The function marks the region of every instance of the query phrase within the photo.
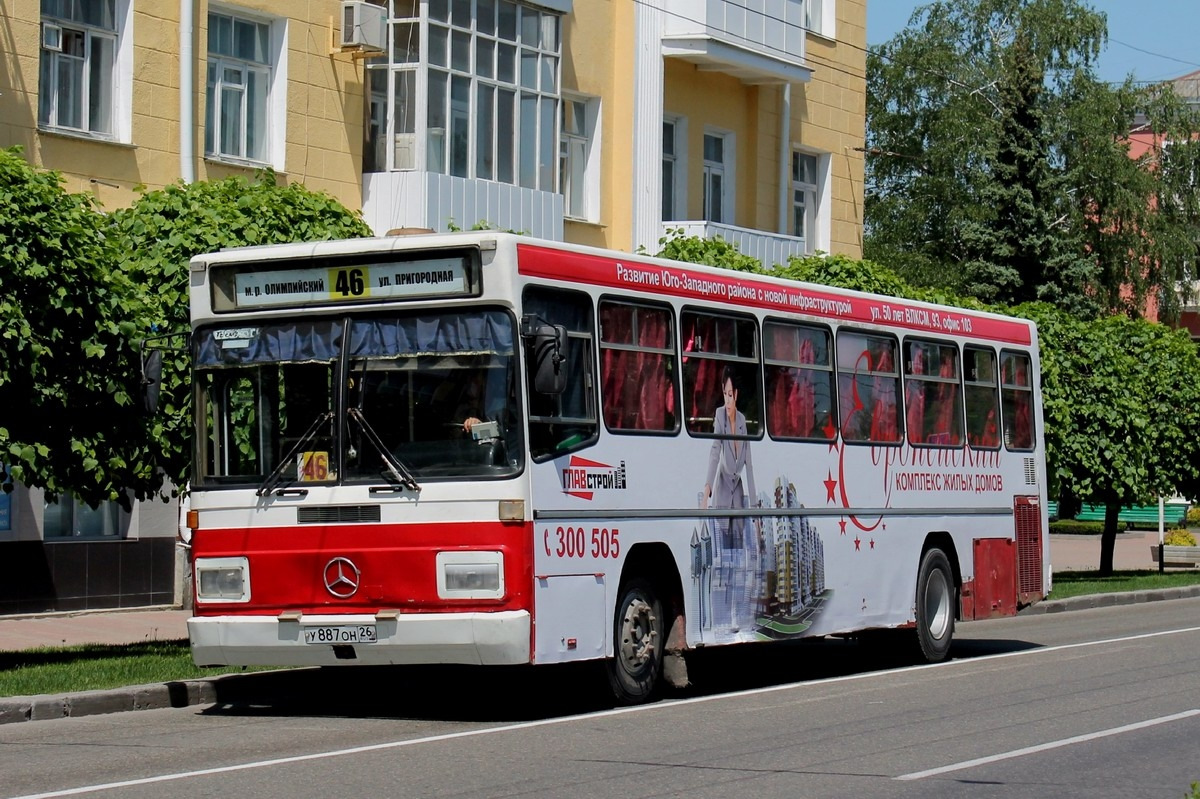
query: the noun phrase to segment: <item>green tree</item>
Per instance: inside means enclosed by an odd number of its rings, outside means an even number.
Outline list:
[[[8,478],[46,490],[50,495],[70,492],[94,506],[102,500],[120,499],[128,506],[130,492],[142,498],[157,489],[158,479],[149,463],[141,415],[136,351],[130,343],[134,328],[131,322],[141,311],[136,291],[124,274],[113,268],[113,251],[103,232],[103,219],[90,195],[66,193],[59,173],[35,169],[26,162],[19,148],[0,150],[0,409],[0,482],[11,488]]]
[[[272,172],[266,170],[251,180],[239,177],[188,184],[180,183],[145,193],[130,207],[112,213],[108,232],[119,253],[119,268],[145,292],[146,312],[143,316],[142,334],[183,333],[189,329],[189,261],[193,256],[229,247],[371,236],[371,232],[358,213],[351,211],[326,193],[309,191],[300,184],[280,185]],[[190,356],[183,348],[166,351],[158,412],[152,422],[151,436],[157,444],[158,464],[172,481],[181,486],[189,474],[192,438]]]
[[[1096,80],[1094,62],[1107,37],[1106,18],[1079,0],[940,0],[918,10],[905,30],[868,57],[868,137],[865,253],[871,258],[891,264],[914,283],[939,285],[1007,306],[1033,300],[1052,302],[1078,315],[1092,316],[1102,308],[1132,310],[1154,294],[1168,317],[1177,305],[1174,289],[1196,257],[1196,213],[1159,214],[1156,199],[1181,195],[1180,171],[1160,169],[1161,148],[1131,160],[1128,136],[1136,117],[1148,127],[1186,142],[1200,126],[1168,87],[1109,86]]]
[[[1111,574],[1120,507],[1151,502],[1158,497],[1181,493],[1195,497],[1200,482],[1200,355],[1186,334],[1158,324],[1116,315],[1093,321],[1080,320],[1050,306],[1039,304],[1015,309],[1038,323],[1041,352],[1045,436],[1048,466],[1058,496],[1107,507],[1099,564],[1101,574]]]

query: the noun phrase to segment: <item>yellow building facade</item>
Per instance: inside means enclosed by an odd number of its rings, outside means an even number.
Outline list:
[[[132,203],[138,189],[273,169],[279,179],[329,193],[364,216],[378,233],[402,227],[448,228],[487,224],[544,237],[627,250],[654,249],[668,231],[722,236],[767,262],[816,251],[861,255],[865,89],[865,0],[538,0],[407,0],[295,2],[288,0],[8,0],[0,10],[4,36],[0,82],[0,146],[22,145],[31,163],[63,172],[68,191],[92,193],[109,209]]]

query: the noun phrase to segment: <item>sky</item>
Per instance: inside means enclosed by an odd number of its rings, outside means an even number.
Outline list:
[[[1138,81],[1154,81],[1172,78],[1200,69],[1200,0],[1084,0],[1095,9],[1107,13],[1109,41],[1098,62],[1098,78],[1118,83],[1131,73]],[[915,8],[928,4],[928,0],[867,0],[867,45],[880,45],[905,27]]]

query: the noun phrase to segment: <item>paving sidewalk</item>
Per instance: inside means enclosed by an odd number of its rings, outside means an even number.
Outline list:
[[[138,609],[0,617],[0,651],[17,651],[34,648],[90,644],[126,644],[154,640],[186,640],[189,611],[170,608]],[[222,681],[247,676],[234,674],[213,678],[58,695],[0,698],[0,724],[18,721],[41,720],[134,710],[215,703]],[[1038,603],[1024,610],[1021,614],[1062,612],[1097,607],[1200,596],[1200,584],[1182,588],[1084,596]],[[1099,564],[1100,536],[1056,535],[1051,537],[1050,561],[1054,571],[1096,570]],[[1115,570],[1155,569],[1150,547],[1158,545],[1158,532],[1119,533],[1114,554]]]

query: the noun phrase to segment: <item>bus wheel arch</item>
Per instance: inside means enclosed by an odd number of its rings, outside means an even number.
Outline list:
[[[684,627],[682,586],[676,565],[668,547],[661,543],[636,544],[626,556],[619,583],[613,619],[613,651],[606,668],[613,694],[621,704],[635,704],[647,701],[656,694],[664,677],[676,687],[687,684],[686,669],[683,665]]]
[[[947,658],[952,641],[955,621],[959,614],[959,595],[961,584],[957,554],[952,538],[945,532],[934,532],[927,535],[918,565],[914,601],[916,625],[913,635],[913,643],[920,657],[928,662],[939,662]]]

